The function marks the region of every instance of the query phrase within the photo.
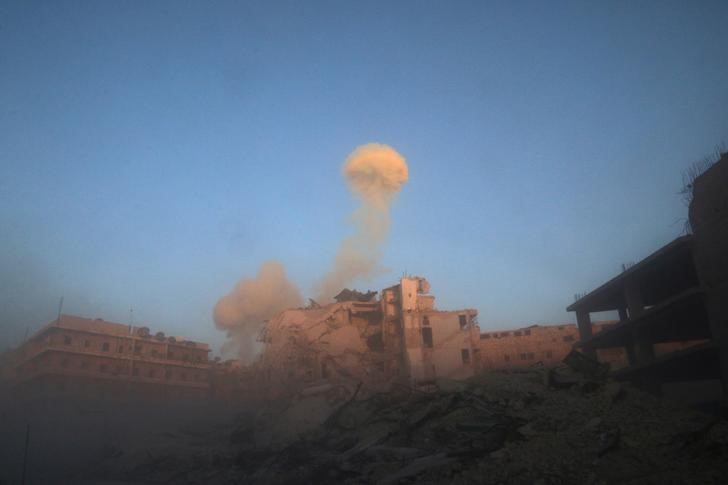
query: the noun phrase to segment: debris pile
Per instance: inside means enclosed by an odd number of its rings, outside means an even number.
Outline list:
[[[523,372],[488,372],[464,381],[439,380],[427,388],[413,389],[396,385],[387,393],[376,393],[360,387],[307,431],[278,440],[270,440],[270,425],[285,426],[285,410],[241,417],[224,442],[213,445],[198,436],[187,441],[199,443],[198,455],[194,455],[194,446],[176,440],[161,461],[158,454],[141,464],[128,463],[116,469],[115,479],[140,479],[179,483],[495,483],[554,484],[661,483],[720,483],[728,473],[728,421],[671,405],[626,385],[610,381],[598,372],[586,374],[564,365],[556,369],[535,368]],[[320,395],[298,397],[297,406]],[[174,448],[185,451],[190,456],[174,455]],[[122,456],[109,458],[119,464]]]

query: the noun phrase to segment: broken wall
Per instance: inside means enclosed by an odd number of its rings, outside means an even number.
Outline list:
[[[429,327],[432,333],[432,347],[423,346],[425,365],[431,365],[433,377],[445,377],[455,379],[462,379],[472,376],[479,367],[480,360],[477,342],[479,331],[475,319],[477,312],[473,310],[443,312],[442,311],[428,312],[421,315],[422,331]],[[465,325],[461,325],[464,320]]]
[[[269,395],[274,396],[286,393],[294,393],[321,380],[325,380],[349,386],[362,382],[372,385],[386,381],[397,367],[396,355],[392,348],[393,341],[387,339],[379,302],[367,303],[350,301],[332,304],[319,308],[286,310],[267,323],[261,338],[265,345],[265,349],[256,367],[258,375],[262,375]]]

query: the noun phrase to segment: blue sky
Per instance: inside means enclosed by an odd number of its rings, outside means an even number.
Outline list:
[[[351,231],[346,219],[356,204],[341,179],[341,164],[355,146],[369,142],[389,143],[407,158],[411,177],[395,204],[383,263],[391,272],[354,286],[373,290],[392,284],[404,271],[428,277],[440,308],[476,307],[483,330],[573,320],[564,310],[577,292],[587,291],[681,233],[687,212],[680,195],[682,170],[728,141],[728,2],[37,2],[5,1],[0,4],[0,296],[0,342],[15,344],[27,328],[34,329],[53,318],[62,295],[65,312],[126,322],[133,307],[135,321],[175,334],[220,344],[225,336],[213,328],[211,306],[241,278],[254,276],[263,260],[278,259],[306,296],[328,267],[341,239]]]

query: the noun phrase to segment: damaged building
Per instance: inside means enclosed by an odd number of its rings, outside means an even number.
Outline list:
[[[438,377],[465,378],[474,374],[479,365],[477,310],[440,311],[435,308],[435,297],[429,293],[430,286],[426,279],[419,277],[402,277],[398,284],[382,290],[378,299],[377,292],[362,293],[346,289],[337,295],[335,303],[320,305],[313,301],[308,307],[285,310],[267,322],[259,338],[264,345],[264,351],[256,365],[256,375],[270,396],[323,381],[345,383],[363,382],[370,386],[385,385],[395,381],[418,384],[425,383]]]

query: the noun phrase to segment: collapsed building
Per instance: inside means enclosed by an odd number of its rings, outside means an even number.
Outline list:
[[[396,382],[420,384],[432,381],[437,377],[465,378],[474,374],[479,367],[479,359],[477,310],[467,309],[452,311],[437,310],[426,278],[402,277],[398,284],[384,289],[377,300],[377,292],[362,293],[346,289],[338,294],[335,303],[320,305],[313,300],[308,307],[284,310],[266,323],[258,339],[264,344],[264,350],[256,365],[256,373],[268,396],[296,390],[324,381],[344,384],[361,382],[370,386],[387,385]]]

